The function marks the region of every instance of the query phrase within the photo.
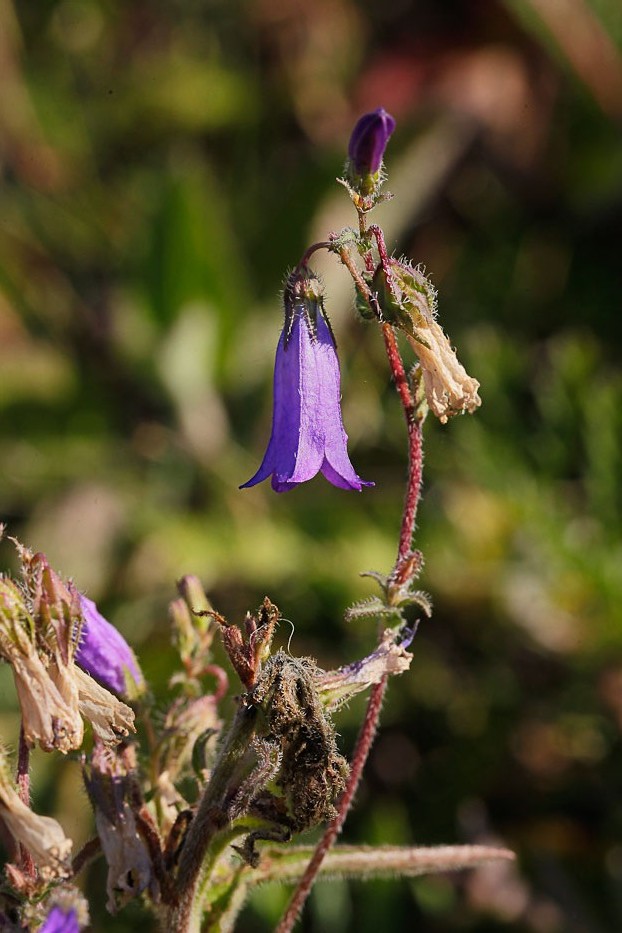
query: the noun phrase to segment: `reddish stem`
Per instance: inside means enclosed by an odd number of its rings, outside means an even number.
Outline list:
[[[369,752],[375,736],[382,704],[389,676],[385,674],[381,680],[373,686],[362,726],[357,741],[347,786],[339,801],[336,816],[330,824],[316,848],[312,857],[296,889],[285,914],[276,928],[274,933],[290,933],[309,894],[324,858],[334,843],[342,828],[356,793]]]
[[[26,806],[30,807],[30,782],[29,767],[30,751],[25,738],[23,724],[20,729],[18,752],[17,773],[17,788],[20,799]]]
[[[386,673],[379,682],[372,687],[363,723],[356,744],[347,786],[339,801],[336,816],[327,828],[314,853],[275,932],[280,933],[290,933],[306,901],[324,859],[341,831],[357,790],[377,729],[382,705],[388,682]],[[396,582],[403,582],[399,577],[408,573],[408,562],[411,552],[417,508],[421,489],[422,471],[422,421],[417,415],[415,403],[400,354],[393,328],[385,323],[382,327],[389,364],[402,405],[407,425],[409,442],[409,473],[397,557],[393,575]],[[349,267],[347,260],[342,256],[342,261]]]
[[[321,241],[313,244],[306,250],[296,267],[296,270],[299,271],[306,267],[311,256],[315,252],[321,249],[328,249],[331,247],[331,243],[326,241]]]
[[[410,556],[415,526],[416,515],[421,489],[423,460],[422,441],[422,420],[418,417],[414,400],[398,347],[395,333],[391,325],[384,323],[382,327],[388,359],[399,396],[401,400],[407,426],[409,449],[409,473],[395,571],[398,576],[403,563]]]
[[[20,799],[25,806],[30,807],[30,776],[29,772],[30,764],[30,751],[25,737],[23,725],[20,728],[18,751],[17,774],[17,790]],[[30,853],[21,843],[19,847],[20,857],[20,866],[26,876],[34,879],[36,875],[36,869]]]

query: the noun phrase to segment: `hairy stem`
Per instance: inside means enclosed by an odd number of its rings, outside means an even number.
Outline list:
[[[25,738],[23,724],[20,728],[18,752],[17,773],[17,788],[20,799],[27,807],[30,807],[30,776],[29,772],[30,762],[30,751]]]
[[[311,256],[317,251],[321,249],[329,249],[331,245],[330,242],[325,241],[321,241],[311,245],[305,252],[296,267],[296,271],[299,271],[306,267]]]
[[[230,786],[240,763],[248,751],[256,724],[256,708],[242,705],[238,711],[223,746],[186,838],[180,857],[177,878],[177,904],[171,912],[166,929],[174,930],[178,933],[200,933],[202,915],[200,891],[197,882],[204,860],[212,843],[229,824],[228,799],[236,788]]]
[[[30,751],[25,736],[23,723],[20,728],[18,751],[17,774],[17,788],[18,794],[22,802],[28,807],[30,807]],[[36,869],[30,853],[21,843],[19,847],[20,859],[20,866],[25,874],[33,879],[36,875]]]
[[[310,861],[277,928],[275,933],[290,933],[309,894],[325,857],[334,843],[342,828],[356,793],[377,729],[388,678],[386,674],[372,688],[365,715],[354,752],[348,784],[338,803],[337,815],[327,828]],[[409,463],[407,487],[394,574],[397,583],[400,573],[406,573],[405,566],[411,551],[422,478],[422,419],[418,417],[415,402],[399,351],[394,331],[390,324],[384,323],[382,327],[389,364],[404,413],[407,426],[409,443]],[[358,283],[350,266],[354,264],[344,249],[345,256],[340,253],[340,257]],[[354,266],[357,276],[365,288],[365,284]]]
[[[415,527],[416,515],[421,490],[423,459],[422,434],[422,418],[418,416],[416,406],[400,354],[394,330],[389,324],[383,324],[383,333],[387,355],[396,387],[404,412],[407,427],[409,450],[409,462],[408,479],[401,526],[395,573],[399,576],[400,570],[411,551]]]
[[[368,755],[375,736],[381,708],[389,676],[385,674],[381,680],[373,686],[362,726],[357,741],[347,786],[339,801],[336,816],[327,828],[314,853],[297,887],[285,913],[274,933],[290,933],[309,894],[324,859],[341,831],[357,790]]]

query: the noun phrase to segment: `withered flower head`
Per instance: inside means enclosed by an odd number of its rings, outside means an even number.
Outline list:
[[[91,721],[97,738],[112,744],[133,730],[134,713],[130,709],[76,666],[76,656],[84,623],[84,614],[80,595],[72,583],[65,583],[51,567],[43,554],[34,554],[15,540],[21,563],[22,582],[0,578],[0,654],[12,665],[21,709],[26,742],[31,746],[38,742],[45,751],[56,749],[65,753],[82,745],[84,730],[82,716]]]
[[[279,650],[267,662],[249,698],[261,711],[265,725],[264,734],[270,743],[279,746],[280,755],[276,784],[282,789],[288,812],[290,828],[296,831],[302,831],[335,816],[335,801],[344,788],[348,770],[347,763],[337,748],[335,730],[322,705],[315,683],[318,667],[309,659],[295,659]]]
[[[0,817],[15,840],[20,843],[29,851],[43,878],[50,879],[57,877],[66,877],[69,873],[69,858],[73,844],[65,835],[59,823],[52,818],[38,815],[22,802],[9,777],[6,753],[0,747]]]
[[[148,847],[138,831],[133,808],[140,805],[140,793],[135,767],[134,750],[130,746],[112,751],[97,742],[84,771],[85,786],[95,812],[96,825],[108,867],[107,891],[108,897],[107,908],[113,914],[131,899],[146,891],[155,902],[159,899],[159,886],[154,874]]]
[[[77,708],[77,695],[69,688],[63,696],[60,689],[59,669],[46,652],[41,652],[38,642],[37,626],[28,606],[28,594],[13,581],[3,577],[0,581],[0,654],[12,667],[26,741],[31,746],[38,742],[45,751],[56,749],[65,753],[80,746],[83,738],[83,724]]]
[[[390,260],[391,283],[387,282],[383,268],[379,267],[374,277],[374,287],[380,304],[387,320],[404,331],[420,362],[426,399],[430,409],[443,424],[452,416],[464,412],[472,412],[482,403],[478,394],[479,382],[467,374],[449,341],[436,319],[436,291],[421,270],[401,261]]]
[[[91,723],[95,737],[107,745],[115,744],[130,733],[136,731],[134,723],[135,715],[132,709],[99,684],[89,675],[76,666],[73,672],[77,689],[78,707],[81,714]]]

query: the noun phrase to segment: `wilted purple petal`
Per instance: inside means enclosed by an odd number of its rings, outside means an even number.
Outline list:
[[[360,491],[363,485],[374,485],[360,480],[350,462],[347,451],[347,437],[343,428],[340,405],[340,372],[334,339],[321,308],[321,300],[314,295],[306,301],[297,293],[295,301],[292,297],[295,287],[308,288],[309,295],[318,283],[314,277],[304,279],[301,273],[294,273],[286,289],[286,322],[277,347],[274,378],[274,404],[271,437],[259,470],[241,489],[254,485],[272,475],[272,485],[276,492],[286,491],[312,478],[321,471],[331,483],[341,488]]]
[[[348,149],[348,153],[357,174],[362,175],[375,174],[380,168],[388,141],[395,128],[395,119],[381,107],[374,111],[363,115],[357,122],[351,135]]]
[[[49,913],[43,925],[39,930],[39,933],[79,933],[79,925],[76,911],[73,908],[66,912],[56,905]]]
[[[123,695],[131,695],[141,691],[144,687],[144,679],[132,650],[117,629],[102,616],[95,603],[81,593],[79,597],[83,615],[83,624],[80,642],[76,654],[76,663],[96,680],[109,689]]]

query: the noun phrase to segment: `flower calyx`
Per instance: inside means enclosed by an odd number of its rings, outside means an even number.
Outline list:
[[[280,614],[279,610],[266,595],[256,614],[247,613],[243,625],[243,629],[234,624],[222,623],[221,632],[224,647],[234,668],[246,690],[253,690],[263,663],[269,658],[271,644]]]

